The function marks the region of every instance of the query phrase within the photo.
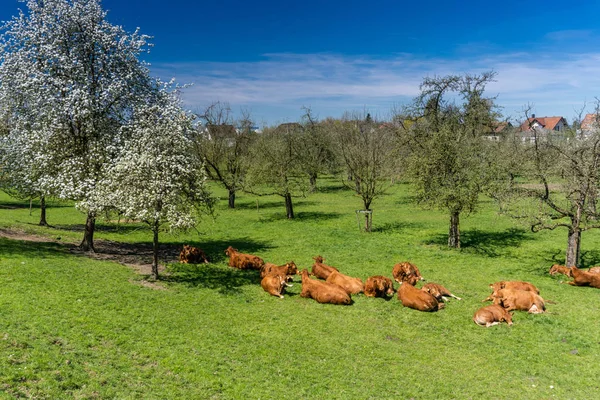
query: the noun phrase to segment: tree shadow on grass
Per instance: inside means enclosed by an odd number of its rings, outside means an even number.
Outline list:
[[[376,221],[373,222],[374,227],[372,228],[372,232],[389,233],[399,231],[412,230],[422,228],[424,224],[416,222],[410,222],[404,221],[384,223],[378,226]]]
[[[250,285],[260,285],[261,280],[259,271],[253,270],[240,270],[228,267],[214,265],[172,264],[167,270],[168,274],[161,279],[164,281],[187,285],[193,287],[200,287],[219,291],[220,293],[229,294],[243,286]]]
[[[119,233],[126,234],[147,230],[151,236],[151,234],[148,226],[144,224],[133,224],[121,223],[109,224],[97,223],[95,227],[95,232]],[[49,226],[54,229],[73,232],[84,232],[85,228],[85,224],[71,224],[67,225],[61,224],[53,224]]]
[[[295,218],[290,220],[286,217],[285,210],[283,210],[282,213],[274,213],[269,215],[261,216],[260,219],[261,222],[272,222],[285,220],[294,221],[306,221],[308,220],[321,221],[339,218],[343,215],[341,213],[333,212],[304,211],[298,212],[295,213]]]
[[[527,240],[532,240],[525,230],[516,228],[510,228],[502,232],[494,231],[486,231],[475,229],[461,232],[461,250],[472,252],[483,256],[492,257],[498,257],[506,255],[509,247],[519,247],[521,243]],[[426,244],[447,245],[448,241],[448,235],[440,234],[429,240],[425,241]]]
[[[267,243],[255,241],[249,238],[234,238],[227,240],[217,240],[195,241],[187,241],[177,248],[181,251],[183,244],[188,244],[202,249],[207,255],[210,262],[215,263],[225,262],[228,258],[225,254],[225,250],[230,246],[238,250],[239,252],[253,254],[260,256],[261,251],[273,248]]]
[[[42,258],[46,256],[65,256],[68,252],[68,248],[64,244],[47,241],[35,241],[35,242],[24,240],[18,240],[0,237],[0,254],[3,256],[13,256],[18,255],[27,258]]]

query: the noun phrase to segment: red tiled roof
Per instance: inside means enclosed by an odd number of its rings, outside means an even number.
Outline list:
[[[521,125],[521,131],[530,130],[530,127],[536,122],[541,125],[544,129],[549,130],[553,130],[560,121],[565,119],[559,116],[555,116],[553,117],[534,117],[536,118],[531,117]]]
[[[581,129],[584,130],[588,130],[593,129],[594,125],[598,126],[599,118],[600,117],[596,114],[586,114],[585,118],[582,120],[581,125]]]

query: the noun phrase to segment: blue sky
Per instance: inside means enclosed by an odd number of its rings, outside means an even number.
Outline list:
[[[111,23],[122,25],[130,32],[139,26],[142,33],[153,36],[154,48],[143,58],[150,63],[152,73],[164,79],[176,78],[179,83],[194,83],[183,93],[187,108],[198,110],[217,100],[229,102],[234,112],[244,108],[249,110],[259,125],[295,121],[302,115],[302,106],[308,106],[321,118],[329,116],[340,117],[344,111],[365,110],[385,118],[392,108],[407,104],[418,92],[419,84],[424,76],[497,71],[497,81],[488,86],[488,95],[495,95],[506,116],[518,120],[525,105],[531,104],[538,116],[562,115],[571,121],[585,104],[590,112],[596,96],[600,97],[600,2],[546,0],[489,2],[477,1],[363,1],[345,0],[287,2],[275,1],[102,0]],[[0,0],[0,20],[7,20],[25,5],[15,0]]]

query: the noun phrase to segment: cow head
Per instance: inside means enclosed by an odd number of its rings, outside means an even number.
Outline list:
[[[324,258],[322,256],[318,255],[319,256],[313,257],[313,260],[317,263],[322,263],[324,262]]]
[[[237,249],[235,249],[231,246],[230,246],[225,250],[225,254],[228,256],[230,256],[234,253],[237,252]]]
[[[286,263],[286,265],[288,269],[287,273],[289,274],[287,275],[298,275],[299,273],[299,271],[294,261],[289,261],[291,262]]]

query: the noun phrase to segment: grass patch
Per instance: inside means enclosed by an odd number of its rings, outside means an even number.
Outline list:
[[[62,203],[52,202],[47,216],[52,228],[38,227],[36,211],[30,217],[28,205],[0,194],[0,227],[49,238],[36,243],[0,237],[0,391],[6,398],[191,398],[214,399],[248,398],[333,399],[364,398],[593,398],[598,389],[599,320],[600,292],[594,289],[572,287],[546,274],[551,264],[563,261],[567,234],[563,231],[531,233],[496,212],[492,201],[486,200],[480,213],[461,219],[463,249],[446,249],[447,215],[414,207],[408,185],[394,185],[389,195],[374,201],[374,233],[359,233],[354,211],[360,207],[360,200],[333,180],[321,180],[322,191],[294,203],[298,219],[286,220],[283,200],[277,197],[260,197],[257,211],[256,198],[240,194],[236,210],[227,210],[226,193],[215,187],[224,200],[219,204],[217,221],[205,220],[196,232],[162,236],[165,248],[175,249],[186,242],[203,248],[213,263],[205,266],[169,264],[160,291],[142,284],[144,279],[131,268],[114,262],[91,259],[71,252],[72,244],[80,241],[85,216]],[[426,279],[443,284],[464,300],[450,302],[445,309],[431,315],[404,308],[395,297],[390,301],[354,296],[354,304],[347,307],[324,305],[299,297],[301,286],[297,281],[283,300],[268,295],[261,289],[257,272],[231,270],[223,253],[228,244],[278,264],[293,260],[301,268],[310,268],[317,253],[345,273],[363,278],[380,274],[390,276],[394,263],[408,259],[417,264]],[[555,302],[544,315],[514,314],[514,327],[480,328],[470,318],[489,292],[488,283],[503,279],[526,279],[540,288],[542,296]],[[152,234],[141,225],[99,221],[98,239],[129,244],[132,251],[149,247]],[[585,231],[582,244],[584,263],[596,264],[600,259],[600,234]]]

